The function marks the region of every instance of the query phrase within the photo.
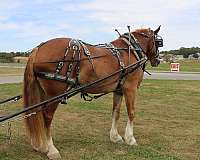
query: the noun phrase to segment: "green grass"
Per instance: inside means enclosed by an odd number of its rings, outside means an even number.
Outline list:
[[[76,96],[69,100],[68,105],[60,105],[56,113],[52,128],[55,144],[59,150],[64,160],[115,160],[200,160],[200,154],[199,150],[200,146],[200,111],[199,107],[200,101],[200,83],[197,81],[177,81],[155,80],[144,80],[138,92],[136,107],[136,115],[134,129],[134,135],[138,142],[139,146],[135,147],[128,146],[125,144],[114,144],[109,141],[109,132],[111,125],[112,97],[111,94],[91,102],[85,102]],[[25,135],[25,130],[22,121],[12,122],[12,140],[8,144],[7,123],[0,127],[0,160],[26,160],[31,159],[38,160],[47,159],[45,155],[34,152],[29,144]],[[4,98],[18,94],[21,90],[22,86],[18,84],[0,85],[0,97]],[[123,136],[127,119],[124,101],[119,124],[119,133]],[[6,106],[1,106],[0,113],[5,113],[11,110],[19,109],[23,102],[20,101],[15,104],[10,104]],[[6,109],[9,105],[10,109]]]
[[[24,71],[24,68],[12,68],[15,67],[25,67],[26,64],[24,63],[0,63],[0,68],[0,75],[8,75],[9,72],[9,75],[23,75]],[[200,72],[200,60],[181,60],[180,62],[179,60],[180,66],[180,71],[185,72]],[[162,63],[157,67],[151,67],[149,63],[148,62],[147,69],[147,70],[160,71],[170,71],[170,63]],[[5,66],[9,66],[11,67],[6,67]],[[2,66],[4,66],[4,67],[1,67]]]
[[[26,64],[24,63],[0,63],[0,75],[23,75],[24,71],[24,68]]]
[[[0,67],[0,75],[23,75],[24,71],[24,68],[16,68],[4,67]]]
[[[180,63],[180,71],[185,72],[200,72],[200,60],[182,60],[177,62]],[[148,71],[149,70],[162,71],[170,71],[170,63],[162,63],[157,67],[151,67],[149,63],[147,66]]]
[[[23,63],[0,63],[0,66],[11,66],[18,67],[22,67],[26,65],[26,62],[21,62]]]

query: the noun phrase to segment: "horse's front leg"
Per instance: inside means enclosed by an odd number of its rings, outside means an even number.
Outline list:
[[[123,140],[121,136],[119,134],[117,128],[117,123],[119,119],[120,109],[123,96],[124,95],[119,94],[114,92],[113,95],[113,105],[112,120],[112,124],[110,132],[110,140],[115,143],[119,142],[123,142]]]
[[[125,131],[125,138],[124,136],[125,142],[129,145],[137,145],[137,143],[133,135],[133,121],[135,114],[135,106],[134,108],[135,103],[135,99],[137,88],[138,87],[133,88],[129,87],[131,88],[126,88],[124,91],[124,93],[126,104],[128,116],[128,120]]]

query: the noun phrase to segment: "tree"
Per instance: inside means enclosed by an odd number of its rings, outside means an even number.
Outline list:
[[[179,55],[183,55],[184,58],[188,58],[189,55],[197,53],[200,53],[200,48],[198,47],[193,47],[189,48],[181,47],[181,48],[177,50],[163,51],[162,50],[161,54],[168,54]]]

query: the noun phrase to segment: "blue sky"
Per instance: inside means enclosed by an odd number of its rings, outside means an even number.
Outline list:
[[[24,0],[0,0],[0,51],[26,51],[47,40],[58,37],[70,37],[84,40],[84,41],[92,43],[102,43],[111,41],[117,38],[117,35],[113,29],[118,28],[122,33],[127,31],[126,25],[130,25],[134,29],[144,27],[150,27],[151,29],[155,29],[160,25],[162,25],[160,33],[164,40],[164,46],[161,50],[166,50],[177,49],[181,47],[185,47],[200,46],[200,0],[152,0],[148,1],[144,0],[77,0],[36,0],[32,1]]]

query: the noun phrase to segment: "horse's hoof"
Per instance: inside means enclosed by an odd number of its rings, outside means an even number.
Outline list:
[[[47,155],[48,159],[53,160],[60,160],[61,158],[61,157],[60,153],[54,153],[50,154],[48,153]]]
[[[120,144],[124,142],[124,141],[120,135],[119,135],[115,137],[110,137],[111,142],[115,143],[119,143]]]
[[[111,142],[120,144],[124,143],[123,139],[120,139],[116,140],[111,140]]]
[[[120,139],[115,142],[113,143],[117,143],[120,144],[124,143],[124,140],[122,139]]]
[[[34,147],[33,145],[33,150],[37,151],[35,152],[47,153],[48,152],[48,148],[46,147]]]
[[[138,145],[134,137],[130,137],[132,138],[125,139],[125,141],[128,145],[133,146],[137,146]]]

